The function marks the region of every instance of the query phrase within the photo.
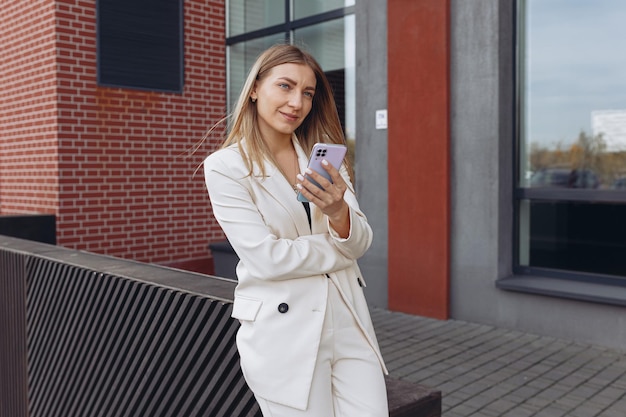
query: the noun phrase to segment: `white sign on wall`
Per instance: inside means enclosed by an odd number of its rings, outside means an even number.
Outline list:
[[[376,129],[387,129],[388,125],[388,118],[387,109],[383,109],[385,110],[376,110]]]

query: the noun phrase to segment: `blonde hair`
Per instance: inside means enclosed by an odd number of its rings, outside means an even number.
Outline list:
[[[273,46],[261,53],[250,70],[230,119],[230,131],[222,144],[222,148],[237,144],[245,163],[251,175],[255,163],[261,170],[262,175],[265,175],[263,159],[266,158],[276,165],[274,158],[262,138],[258,125],[258,115],[256,106],[250,99],[256,82],[262,81],[275,66],[290,63],[306,65],[313,70],[316,80],[316,87],[311,110],[300,126],[294,131],[301,147],[309,154],[313,145],[317,142],[345,144],[345,138],[330,85],[321,67],[311,54],[297,46],[288,44],[280,44]],[[352,178],[352,171],[347,159],[343,160]],[[245,137],[245,153],[242,141]]]

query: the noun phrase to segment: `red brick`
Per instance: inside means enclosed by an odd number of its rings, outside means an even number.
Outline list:
[[[169,263],[206,257],[206,242],[221,238],[221,230],[212,219],[201,176],[191,177],[204,156],[217,146],[218,139],[209,138],[192,158],[182,158],[224,114],[225,90],[224,5],[222,1],[191,0],[185,3],[185,61],[186,71],[185,90],[182,94],[156,93],[96,86],[96,15],[94,1],[53,0],[45,2],[14,2],[12,8],[0,8],[0,41],[3,45],[3,60],[0,67],[0,213],[32,212],[36,211],[57,214],[58,244],[72,247],[151,262]]]

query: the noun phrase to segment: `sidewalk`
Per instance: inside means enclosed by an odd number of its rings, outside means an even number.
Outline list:
[[[511,330],[453,320],[442,321],[374,308],[371,312],[378,339],[391,376],[415,382],[442,390],[442,417],[562,417],[626,417],[626,349],[619,351]]]

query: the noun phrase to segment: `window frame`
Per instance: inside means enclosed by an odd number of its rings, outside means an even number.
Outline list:
[[[293,20],[291,18],[291,4],[292,0],[284,0],[285,22],[280,24],[247,32],[233,36],[226,37],[225,41],[226,47],[226,73],[227,75],[226,86],[227,108],[231,109],[234,104],[230,102],[231,94],[231,83],[229,78],[231,65],[230,47],[237,44],[274,35],[283,33],[285,43],[293,43],[293,35],[296,30],[338,19],[355,14],[355,5],[342,7],[302,18]],[[227,1],[225,5],[227,14],[229,13],[229,2]],[[226,15],[226,22],[229,23],[229,17]],[[226,34],[230,33],[227,26]]]
[[[525,51],[524,39],[526,4],[526,0],[515,0],[512,34],[513,60],[514,100],[513,165],[512,186],[513,209],[512,252],[512,275],[496,279],[496,287],[501,289],[613,305],[626,306],[626,276],[620,276],[540,267],[520,264],[520,251],[521,247],[520,236],[521,221],[520,206],[524,200],[542,202],[597,202],[626,203],[626,194],[608,190],[570,189],[544,189],[521,186],[521,161],[523,141],[523,107],[525,103],[524,88],[524,62],[523,55]]]
[[[284,33],[286,42],[291,42],[293,31],[305,27],[344,17],[355,13],[355,6],[347,6],[318,14],[298,19],[292,20],[291,15],[291,0],[285,0],[285,22],[283,23],[232,36],[226,38],[226,45],[227,47],[238,43],[281,33]],[[228,10],[228,2],[226,6]],[[228,28],[226,33],[228,34]]]

